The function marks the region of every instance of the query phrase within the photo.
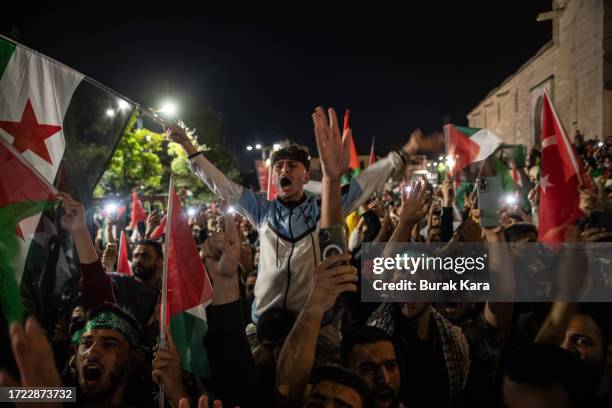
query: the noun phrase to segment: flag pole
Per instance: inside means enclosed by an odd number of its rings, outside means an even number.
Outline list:
[[[165,235],[163,247],[163,264],[160,315],[159,349],[167,349],[166,328],[167,312],[167,305],[168,265],[168,243],[171,238],[170,231],[171,224],[174,182],[173,174],[171,171],[170,176],[167,213],[166,218]],[[163,384],[160,384],[159,401],[159,407],[164,408],[165,393]]]

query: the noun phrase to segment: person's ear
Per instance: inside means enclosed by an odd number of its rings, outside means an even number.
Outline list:
[[[159,256],[161,257],[158,257],[156,263],[156,267],[160,268],[163,267],[163,257]]]
[[[310,175],[309,170],[305,169],[305,173],[304,184],[308,183],[310,180]]]

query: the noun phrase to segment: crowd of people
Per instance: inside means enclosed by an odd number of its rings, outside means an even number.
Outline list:
[[[416,130],[403,145],[341,185],[341,178],[348,170],[348,128],[341,134],[335,111],[318,108],[311,114],[323,176],[320,195],[305,194],[304,187],[310,180],[308,151],[295,144],[286,144],[271,155],[272,177],[279,197],[272,201],[227,179],[191,142],[181,127],[168,128],[167,136],[185,148],[193,170],[219,199],[203,205],[188,220],[215,293],[207,311],[207,332],[201,340],[206,347],[209,376],[205,379],[182,370],[180,357],[170,331],[166,347],[158,346],[164,238],[150,238],[163,216],[158,211],[149,213],[144,231],[128,231],[133,277],[117,273],[117,251],[105,243],[117,241],[116,223],[109,220],[92,241],[83,206],[67,194],[60,193],[64,213],[60,225],[72,237],[80,263],[80,278],[68,280],[62,293],[62,309],[53,333],[46,333],[33,315],[10,328],[11,344],[17,371],[0,373],[2,386],[75,386],[81,406],[149,406],[159,404],[161,385],[166,404],[173,407],[448,407],[612,407],[612,305],[605,303],[579,303],[557,300],[538,303],[490,302],[361,302],[360,291],[366,278],[362,271],[363,250],[368,243],[435,242],[476,242],[497,243],[489,249],[498,288],[512,292],[518,284],[514,275],[531,262],[521,253],[521,244],[538,242],[538,191],[540,152],[534,148],[519,171],[525,180],[519,192],[526,198],[499,209],[499,227],[480,227],[478,200],[471,187],[461,192],[449,177],[436,186],[421,178],[406,179],[404,169],[414,155],[437,155],[445,149],[442,135],[425,136]],[[597,190],[581,189],[580,208],[585,216],[567,231],[568,242],[611,242],[612,231],[604,221],[611,210],[612,180],[608,181],[612,139],[587,141],[577,132],[574,144]],[[339,225],[346,229],[346,252],[322,259],[318,243],[320,229]],[[583,268],[580,256],[561,254],[555,273],[531,281],[556,281]]]

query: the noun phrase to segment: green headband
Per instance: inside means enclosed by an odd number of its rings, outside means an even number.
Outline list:
[[[74,333],[71,339],[72,343],[79,343],[82,336],[85,332],[95,329],[108,329],[118,331],[123,334],[130,343],[135,346],[139,345],[140,336],[139,332],[132,324],[122,317],[115,313],[110,311],[103,311],[87,321],[84,328]]]

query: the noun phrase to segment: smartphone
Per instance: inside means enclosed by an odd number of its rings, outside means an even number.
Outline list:
[[[482,177],[478,179],[477,184],[478,204],[480,211],[480,225],[483,227],[496,227],[499,223],[499,210],[502,204],[504,194],[501,179],[498,175],[491,177]]]
[[[347,253],[345,229],[343,225],[337,225],[334,226],[319,229],[319,245],[322,261],[333,255]]]

